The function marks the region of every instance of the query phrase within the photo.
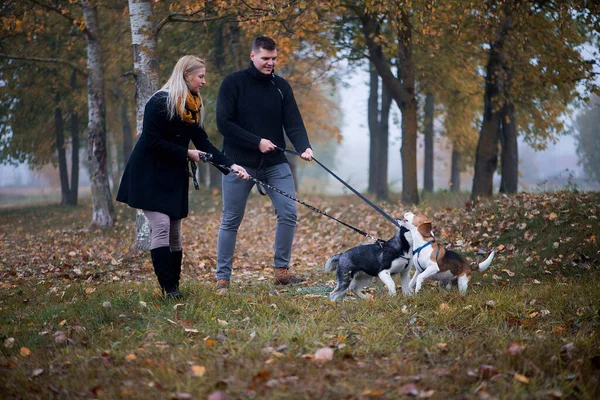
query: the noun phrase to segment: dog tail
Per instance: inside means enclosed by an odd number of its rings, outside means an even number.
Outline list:
[[[478,270],[481,272],[487,270],[491,264],[496,252],[495,250],[490,253],[490,254],[485,261],[482,262],[477,265],[473,266],[472,270]]]
[[[342,253],[338,253],[328,259],[324,266],[324,271],[327,272],[332,272],[336,270],[338,266],[340,255],[341,257]]]

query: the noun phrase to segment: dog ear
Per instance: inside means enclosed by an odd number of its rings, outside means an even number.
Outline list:
[[[431,231],[432,233],[432,223],[430,222],[424,222],[418,226],[418,232],[425,238],[430,237],[432,236]]]

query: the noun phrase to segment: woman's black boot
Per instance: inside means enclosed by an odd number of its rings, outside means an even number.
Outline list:
[[[160,285],[167,298],[181,298],[182,294],[178,290],[176,286],[175,273],[174,275],[172,264],[171,252],[169,247],[167,246],[151,249],[151,256],[155,273],[158,279]]]

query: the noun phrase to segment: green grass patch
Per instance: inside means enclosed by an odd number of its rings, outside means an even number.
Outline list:
[[[273,234],[273,224],[259,222],[270,213],[262,198],[252,196],[243,231],[252,232],[249,239],[240,238],[232,288],[226,297],[214,292],[214,234],[218,228],[220,199],[203,191],[192,198],[192,215],[184,223],[184,300],[168,302],[159,296],[147,254],[128,254],[134,215],[128,208],[117,207],[118,224],[110,230],[87,232],[88,205],[66,208],[50,206],[0,211],[0,278],[0,392],[3,398],[132,398],[203,398],[220,389],[231,398],[357,399],[406,397],[409,393],[431,398],[596,398],[600,390],[600,272],[596,242],[598,194],[566,192],[499,198],[455,209],[426,206],[421,210],[433,218],[444,240],[474,262],[478,251],[503,246],[489,272],[474,275],[466,295],[444,290],[428,281],[416,297],[389,297],[380,281],[367,290],[371,299],[363,301],[350,296],[338,304],[327,301],[335,276],[321,272],[324,261],[335,252],[357,244],[357,237],[317,215],[301,211],[292,268],[310,279],[308,284],[282,288],[271,284],[269,239]],[[372,223],[368,209],[357,205],[352,198],[339,197],[332,201],[316,196],[310,199],[332,207],[347,206],[344,218],[358,224]],[[315,362],[315,353],[325,347],[333,349],[332,361]],[[402,214],[404,207],[393,200],[383,206],[394,215]],[[383,225],[377,228],[382,235],[389,232]]]

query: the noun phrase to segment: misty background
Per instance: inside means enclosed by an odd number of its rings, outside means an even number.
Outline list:
[[[328,154],[320,152],[317,144],[315,157],[359,191],[366,191],[368,184],[369,129],[367,124],[368,72],[364,69],[343,67],[338,74],[343,76],[335,94],[342,112],[340,128],[343,138],[340,144],[330,144]],[[571,133],[560,136],[557,143],[549,142],[546,151],[536,151],[520,139],[519,148],[520,190],[529,191],[557,189],[575,185],[580,189],[598,189],[599,185],[587,179],[576,152],[577,141]],[[39,188],[48,201],[60,200],[60,186],[54,166],[49,165],[38,171],[31,171],[26,163],[17,166],[0,165],[0,198],[15,195],[23,188]],[[316,165],[299,161],[300,191],[319,193],[336,194],[349,192],[344,186],[332,177],[327,175]],[[400,152],[401,139],[400,114],[396,105],[392,104],[388,169],[390,190],[394,192],[402,191],[402,174]],[[441,129],[441,121],[436,121],[434,180],[434,190],[449,190],[451,148],[445,138],[438,134]],[[461,174],[461,191],[471,191],[473,170]],[[419,188],[423,181],[423,143],[420,135],[418,148]],[[83,197],[89,194],[89,173],[80,173],[80,193]],[[577,115],[578,109],[567,120],[567,129],[575,129],[573,121]],[[495,179],[495,188],[499,187],[500,177],[496,172]],[[308,175],[317,175],[317,179],[304,179]]]

